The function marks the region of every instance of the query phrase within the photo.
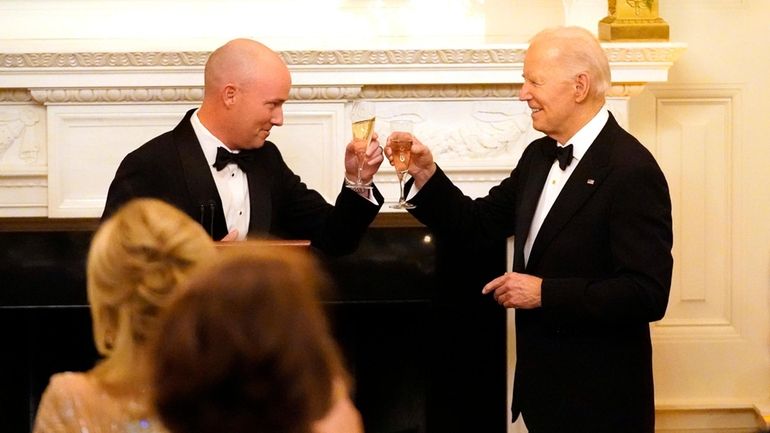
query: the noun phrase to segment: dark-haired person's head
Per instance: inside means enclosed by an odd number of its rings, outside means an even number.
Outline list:
[[[319,300],[319,292],[328,286],[328,279],[312,257],[300,250],[265,246],[245,253],[228,254],[204,269],[188,282],[187,290],[169,310],[155,352],[156,407],[163,422],[174,433],[250,432],[257,433],[362,432],[360,416],[348,396],[348,379]]]

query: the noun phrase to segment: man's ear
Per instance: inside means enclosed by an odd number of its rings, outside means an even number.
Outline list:
[[[591,78],[587,72],[580,72],[575,78],[574,86],[575,92],[575,102],[580,103],[584,101],[589,96],[589,92],[591,87]]]
[[[226,107],[230,107],[235,103],[237,95],[237,88],[232,84],[228,84],[224,86],[222,92],[222,96],[223,102]]]

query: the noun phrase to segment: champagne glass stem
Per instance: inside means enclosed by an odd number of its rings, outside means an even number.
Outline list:
[[[392,205],[389,207],[396,209],[411,209],[415,208],[415,206],[407,202],[405,198],[404,185],[404,175],[408,172],[405,171],[401,172],[397,172],[399,184],[400,195],[398,203]]]
[[[358,185],[362,185],[363,184],[362,179],[362,174],[364,162],[359,162],[358,169],[357,179],[357,183]]]
[[[404,184],[404,178],[407,172],[406,170],[401,172],[397,172],[399,184],[400,195],[398,203],[390,206],[391,208],[400,209],[411,209],[415,208],[415,206],[407,202],[405,197]]]

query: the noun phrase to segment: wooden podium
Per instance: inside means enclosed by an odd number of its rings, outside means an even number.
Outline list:
[[[308,248],[311,243],[309,240],[287,240],[265,239],[263,240],[255,240],[233,241],[224,242],[218,241],[215,242],[215,246],[218,251],[236,251],[240,249],[245,250],[253,248],[275,247]]]

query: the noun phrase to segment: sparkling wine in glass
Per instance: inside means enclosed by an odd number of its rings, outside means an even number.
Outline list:
[[[408,171],[411,157],[411,149],[413,141],[412,137],[413,123],[407,120],[391,121],[391,128],[392,132],[388,139],[387,146],[391,148],[392,161],[399,181],[400,195],[399,202],[389,207],[396,209],[411,209],[415,207],[413,204],[406,202],[404,192],[404,178]]]
[[[364,166],[368,159],[366,153],[371,141],[374,130],[375,116],[374,104],[366,101],[356,101],[353,105],[351,112],[352,129],[354,150],[357,158],[358,166],[357,178],[355,183],[346,186],[357,189],[372,189],[371,185],[367,185],[362,182],[361,175]]]

